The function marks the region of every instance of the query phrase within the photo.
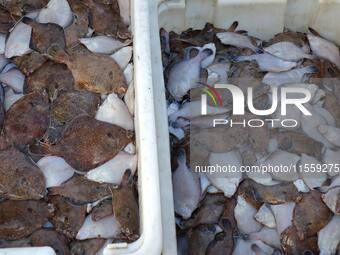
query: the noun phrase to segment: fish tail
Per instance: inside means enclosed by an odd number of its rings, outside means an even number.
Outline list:
[[[48,195],[59,195],[60,193],[60,186],[56,186],[58,187],[52,187],[48,188]]]
[[[227,30],[229,32],[234,32],[237,28],[239,24],[238,21],[234,21]]]

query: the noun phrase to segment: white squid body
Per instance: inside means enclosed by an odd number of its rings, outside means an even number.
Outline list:
[[[121,127],[127,130],[134,130],[134,124],[133,119],[126,105],[125,104],[116,94],[112,93],[105,100],[99,108],[96,114],[96,119],[105,122],[113,124]]]
[[[137,155],[133,155],[123,152],[119,152],[114,158],[108,161],[102,165],[87,172],[86,178],[92,180],[92,181],[110,183],[120,185],[123,177],[126,170],[130,169],[133,176],[135,172],[137,167]]]
[[[73,20],[73,14],[67,0],[50,0],[46,8],[41,9],[41,10],[37,18],[37,21],[41,23],[53,23],[57,24],[62,27],[65,28],[71,24]]]
[[[312,34],[308,34],[307,36],[313,53],[314,54],[319,57],[328,60],[339,67],[340,67],[340,54],[339,49],[335,44],[320,37]]]

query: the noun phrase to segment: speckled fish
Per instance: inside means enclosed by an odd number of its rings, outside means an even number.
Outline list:
[[[73,23],[65,29],[66,44],[69,47],[73,46],[78,43],[78,38],[84,37],[87,34],[89,25],[89,9],[83,4],[81,0],[70,0],[68,1],[72,10],[74,17]]]
[[[23,73],[27,76],[28,76],[43,65],[47,60],[47,58],[37,52],[31,52],[31,53],[23,55],[24,56],[16,57],[13,60],[13,61]]]
[[[197,210],[188,221],[184,222],[184,227],[189,228],[193,228],[201,224],[217,224],[224,210],[226,201],[227,201],[223,194],[206,194],[205,198],[201,201],[199,208]]]
[[[243,195],[246,200],[250,203],[257,208],[263,204],[261,203],[280,204],[293,201],[297,201],[301,199],[301,195],[298,192],[295,186],[291,183],[281,184],[270,186],[266,186],[259,184],[252,180],[248,179],[242,182],[238,190],[238,194]]]
[[[113,214],[113,212],[112,199],[110,198],[108,199],[104,199],[104,200],[99,202],[99,204],[94,207],[91,212],[91,217],[93,221],[97,221],[102,219]]]
[[[11,16],[10,12],[9,12],[2,6],[0,6],[0,33],[7,34],[11,28],[12,28],[15,23],[15,21],[13,17]]]
[[[86,211],[86,205],[75,205],[73,204],[65,198],[61,196],[49,196],[49,202],[54,205],[55,210],[54,214],[51,220],[56,230],[69,238],[75,238],[77,233],[81,227],[85,219]]]
[[[71,165],[75,169],[79,171],[87,171],[100,165],[111,159],[130,143],[132,138],[132,133],[117,126],[96,120],[88,116],[84,115],[78,117],[72,121],[64,131],[60,140],[54,145],[44,144],[47,153],[57,156],[63,157],[67,163]]]
[[[65,64],[61,64],[55,63],[49,60],[33,73],[27,77],[26,81],[27,83],[26,92],[40,91],[46,91],[51,101],[55,100],[61,92],[70,91],[74,91],[74,80],[72,74]]]
[[[80,90],[86,90],[97,93],[112,93],[112,92],[120,94],[126,92],[127,86],[124,75],[118,64],[109,56],[92,53],[88,54],[84,53],[77,53],[70,55],[54,46],[49,53],[51,55],[52,59],[58,62],[66,64],[72,73],[75,83],[75,87]]]
[[[67,125],[75,118],[80,115],[86,115],[94,117],[95,113],[100,102],[100,95],[96,94],[86,91],[75,91],[71,92],[67,92],[60,95],[53,103],[51,107],[50,116],[50,124],[47,132],[44,137],[47,142],[52,144],[57,142],[62,135],[62,132]]]
[[[221,33],[217,33],[216,35],[217,37],[223,44],[228,45],[229,45],[240,48],[247,48],[253,50],[254,52],[258,52],[261,50],[256,46],[254,45],[248,36],[235,32],[223,32]]]
[[[297,234],[295,226],[291,226],[286,229],[286,230],[282,232],[281,237],[282,248],[286,255],[287,254],[319,254],[318,244],[318,240],[317,236],[313,236],[305,239],[306,240],[300,240]]]
[[[288,151],[294,153],[302,154],[303,153],[316,157],[320,157],[322,149],[322,144],[306,136],[301,133],[286,131],[288,132],[280,132],[275,135],[276,138],[278,143],[278,148],[282,150]]]
[[[26,13],[31,11],[40,9],[44,7],[47,4],[48,0],[1,0],[0,3],[3,6],[14,15],[17,16],[21,16]]]
[[[289,61],[299,61],[299,60],[304,58],[309,59],[313,59],[314,57],[306,52],[303,48],[298,47],[298,46],[291,42],[279,42],[264,48],[264,51],[273,55],[279,58]]]
[[[314,66],[308,66],[306,67],[305,67],[294,69],[288,71],[276,73],[277,72],[268,72],[264,77],[262,81],[265,84],[273,86],[280,86],[286,84],[302,83],[307,79],[309,74],[317,73],[318,69]]]
[[[95,238],[94,239],[90,239],[79,241],[80,240],[74,241],[70,244],[71,253],[74,255],[95,255],[101,248],[104,244],[105,243],[105,239]]]
[[[22,18],[22,22],[32,27],[32,32],[30,44],[30,48],[42,54],[47,53],[49,48],[53,45],[56,45],[61,48],[64,49],[66,45],[65,37],[63,28],[57,24],[49,23],[43,24],[35,21],[27,17]]]
[[[287,71],[297,66],[297,62],[288,61],[278,58],[270,54],[266,53],[262,54],[258,54],[246,56],[238,56],[234,58],[234,61],[238,62],[247,61],[256,61],[262,71],[274,72],[278,72]]]
[[[24,154],[17,150],[13,148],[9,148],[0,152],[0,197],[15,200],[22,200],[33,199],[37,200],[43,198],[46,192],[45,185],[45,180],[43,175],[39,168],[32,163]]]
[[[130,240],[135,240],[138,238],[139,230],[139,212],[138,205],[134,189],[133,182],[133,177],[130,170],[127,170],[124,175],[121,186],[118,189],[112,190],[112,198],[113,212],[116,219],[119,223],[121,228],[121,233]]]
[[[34,143],[37,139],[42,137],[48,127],[49,117],[48,115],[49,107],[47,95],[42,93],[35,92],[26,95],[20,99],[7,111],[2,135],[0,138],[0,147],[6,147],[11,144],[19,146],[29,145]],[[17,121],[20,119],[20,122]]]
[[[210,225],[201,225],[196,228],[193,229],[188,235],[188,255],[204,255],[206,254],[206,250],[211,241],[213,241],[215,236],[218,231],[217,226],[209,224]]]
[[[113,185],[107,184],[103,184],[87,180],[87,179],[81,176],[75,176],[60,186],[56,187],[49,188],[49,195],[53,196],[58,195],[62,196],[69,199],[72,202],[76,204],[84,204],[97,201],[103,198],[103,197],[110,196],[111,192],[110,188],[113,189]]]
[[[33,247],[34,246],[35,247],[48,246],[53,248],[57,255],[71,255],[70,250],[69,252],[68,242],[69,242],[65,236],[53,230],[47,230],[41,229],[34,232],[31,237]]]
[[[53,212],[53,208],[50,207],[46,202],[29,200],[23,201],[12,201],[8,200],[0,203],[0,238],[11,240],[17,240],[25,237],[29,235],[36,230],[42,227],[46,223]]]
[[[84,0],[83,2],[89,7],[90,11],[90,26],[98,33],[102,33],[107,35],[116,36],[121,37],[119,38],[125,39],[130,36],[129,31],[128,33],[127,27],[122,21],[120,15],[118,3],[116,1],[111,5],[106,5],[97,1],[93,0]]]
[[[333,43],[323,38],[314,30],[310,28],[310,33],[307,35],[313,54],[321,58],[327,59],[338,67],[340,67],[340,52],[338,47]]]
[[[312,191],[303,195],[301,202],[296,204],[294,211],[293,219],[293,223],[296,229],[299,239],[303,240],[316,234],[331,220],[332,212],[328,208],[323,202],[321,198],[321,194],[316,191]]]

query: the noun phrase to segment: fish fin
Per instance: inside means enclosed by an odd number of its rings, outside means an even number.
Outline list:
[[[321,37],[320,36],[320,34],[314,29],[310,27],[308,27],[308,29],[313,35]]]
[[[238,21],[234,21],[226,31],[230,32],[234,32],[238,26],[239,25]]]
[[[48,195],[61,195],[61,189],[62,191],[61,187],[63,186],[55,186],[57,187],[52,187],[48,188]]]
[[[62,49],[59,45],[55,44],[53,44],[47,49],[47,53],[45,55],[55,61],[58,62],[68,64],[66,63],[70,63],[70,58],[69,56],[64,49]]]

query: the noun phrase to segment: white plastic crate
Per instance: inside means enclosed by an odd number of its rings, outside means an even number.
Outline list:
[[[135,121],[136,139],[138,155],[138,183],[140,214],[140,238],[134,242],[129,244],[125,243],[117,243],[108,245],[104,250],[104,255],[122,254],[141,255],[145,254],[150,255],[160,255],[162,247],[162,228],[159,173],[159,167],[156,126],[155,107],[156,97],[153,90],[152,64],[151,57],[151,45],[150,40],[151,36],[149,22],[150,18],[149,5],[149,1],[139,0],[131,0],[132,33],[134,38],[133,46],[134,64],[135,104]],[[29,254],[40,255],[55,255],[55,252],[50,247],[35,247],[31,248],[16,248],[0,249],[0,255],[25,255]],[[171,187],[171,178],[168,185]],[[167,151],[166,158],[169,158]]]
[[[236,19],[239,23],[238,29],[247,30],[249,34],[265,40],[269,39],[278,33],[282,32],[285,27],[294,31],[307,32],[308,27],[312,27],[326,38],[340,45],[340,0],[164,0],[152,1],[152,5],[150,10],[151,14],[150,24],[152,37],[151,40],[152,50],[152,65],[154,88],[154,95],[158,95],[155,102],[156,106],[157,132],[163,141],[168,141],[167,134],[168,130],[167,121],[163,115],[166,115],[165,87],[163,77],[163,71],[161,61],[161,53],[159,36],[159,29],[163,27],[168,31],[174,31],[179,33],[189,28],[202,29],[207,22],[211,23],[220,28],[228,28]],[[174,213],[171,206],[166,205],[162,202],[163,222],[163,255],[176,255],[176,240],[173,236],[173,229],[168,223]],[[165,185],[161,185],[161,189],[162,201],[169,201],[169,198],[173,196],[168,193],[170,189]],[[160,176],[169,178],[170,171],[163,169]],[[166,157],[162,155],[162,159]]]

